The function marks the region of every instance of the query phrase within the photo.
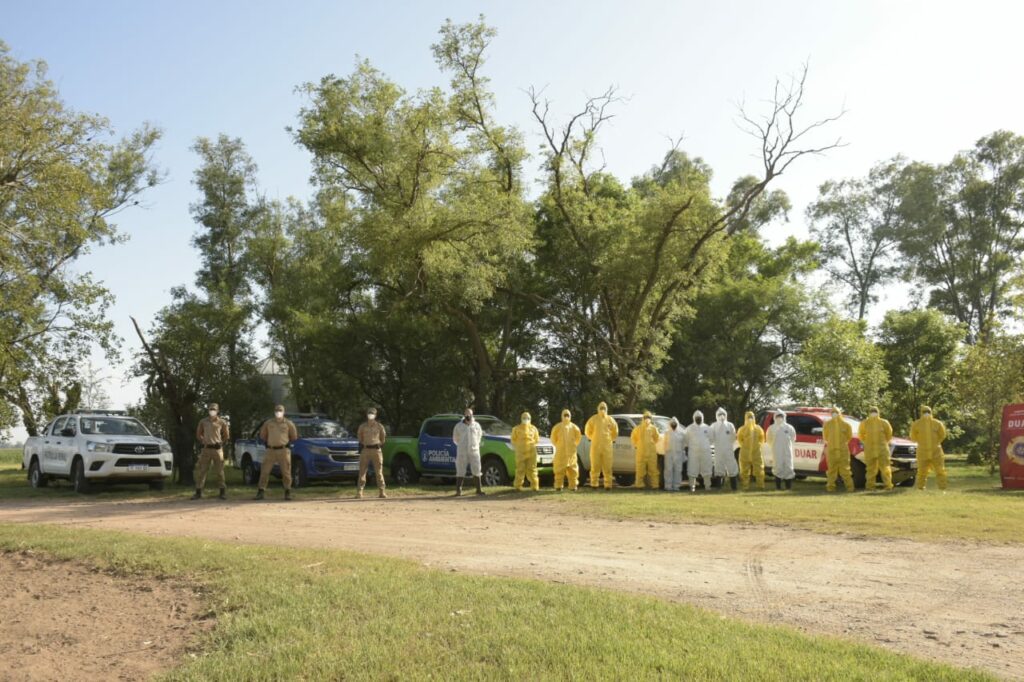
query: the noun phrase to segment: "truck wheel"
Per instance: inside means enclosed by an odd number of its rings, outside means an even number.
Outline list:
[[[156,481],[150,481],[148,484],[149,489],[155,491],[163,491],[165,488],[165,479],[161,479]]]
[[[864,489],[866,486],[866,465],[858,459],[852,459],[851,464],[851,468],[853,476],[854,489]]]
[[[247,454],[243,456],[242,467],[242,471],[243,485],[252,486],[258,484],[259,474],[250,456]]]
[[[490,487],[507,485],[509,481],[506,467],[500,458],[491,456],[485,459],[481,466],[482,484]]]
[[[292,461],[292,487],[297,488],[307,486],[309,481],[305,464],[301,458]]]
[[[406,454],[397,455],[392,463],[391,468],[391,476],[394,484],[401,486],[413,484],[417,482],[419,478],[419,472],[417,472],[410,458]]]
[[[46,487],[49,481],[48,477],[43,474],[37,458],[34,457],[29,465],[28,477],[31,487],[36,488],[36,489]]]
[[[72,485],[75,493],[85,494],[91,491],[91,485],[85,474],[83,461],[80,457],[76,457],[72,463],[71,474]]]

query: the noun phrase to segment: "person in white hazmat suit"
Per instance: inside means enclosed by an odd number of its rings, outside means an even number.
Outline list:
[[[686,433],[685,428],[681,426],[676,418],[672,416],[668,427],[662,435],[660,446],[665,455],[664,468],[665,489],[669,491],[679,491],[682,480],[683,465],[687,461],[686,446]]]
[[[772,471],[775,481],[777,490],[781,490],[784,483],[786,490],[791,489],[792,482],[795,477],[794,462],[794,447],[796,440],[796,433],[794,428],[786,422],[786,413],[778,409],[775,414],[773,423],[766,432],[766,441],[772,451],[773,457]]]
[[[686,441],[688,450],[687,469],[691,493],[696,491],[696,477],[701,477],[706,489],[710,489],[713,469],[713,463],[711,447],[711,429],[704,421],[702,412],[698,410],[693,413],[693,423],[686,428]]]
[[[462,496],[464,478],[468,467],[476,483],[476,495],[484,495],[482,488],[480,445],[483,435],[482,427],[475,421],[472,410],[467,408],[464,413],[464,419],[455,425],[453,432],[453,439],[456,446],[456,496]]]
[[[738,487],[738,465],[735,454],[736,442],[736,427],[727,420],[727,411],[721,407],[716,412],[716,422],[711,426],[712,442],[714,449],[713,475],[722,479],[729,478],[730,486],[734,492]]]

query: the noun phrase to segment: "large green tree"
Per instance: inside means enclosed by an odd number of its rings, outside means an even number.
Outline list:
[[[957,155],[946,165],[910,164],[901,177],[901,220],[897,236],[900,250],[917,275],[930,289],[930,305],[951,315],[967,327],[969,343],[984,339],[993,325],[1013,312],[1012,302],[1021,282],[1022,264],[1020,255],[1024,248],[1024,137],[1005,131],[998,131],[979,140],[972,149]]]
[[[664,365],[658,373],[667,390],[654,404],[659,412],[687,418],[692,409],[713,410],[722,405],[735,419],[741,419],[744,410],[765,408],[782,401],[794,376],[796,358],[822,316],[819,311],[822,302],[802,279],[817,268],[818,249],[814,243],[791,240],[776,248],[769,248],[756,234],[742,233],[733,238],[726,267],[719,279],[706,287],[694,300],[694,316],[679,320],[674,341]]]
[[[123,240],[112,217],[122,210],[137,203],[140,193],[160,180],[149,154],[160,133],[147,125],[119,140],[109,141],[113,132],[106,118],[74,111],[62,101],[42,61],[20,62],[12,57],[7,46],[0,41],[0,282],[0,397],[0,427],[11,427],[18,415],[31,436],[57,411],[76,406],[81,372],[92,347],[97,344],[110,359],[116,357],[117,340],[106,312],[113,298],[107,288],[77,263],[94,247]]]
[[[756,229],[779,217],[788,205],[784,195],[767,188],[799,158],[835,147],[839,141],[805,147],[807,137],[829,121],[801,124],[798,117],[805,98],[805,72],[786,87],[778,83],[766,116],[759,118],[740,112],[761,153],[760,174],[739,178],[726,198],[714,197],[710,189],[711,169],[702,159],[690,157],[674,146],[655,168],[626,185],[605,170],[600,160],[599,137],[617,100],[613,90],[590,100],[561,127],[551,120],[549,103],[532,91],[533,112],[545,140],[545,190],[540,200],[540,246],[557,262],[548,270],[552,289],[543,303],[548,329],[558,350],[582,363],[569,373],[589,377],[587,403],[601,396],[629,411],[659,395],[656,371],[665,360],[675,324],[691,313],[695,296],[724,266],[729,240],[742,230]],[[581,343],[587,355],[575,353]]]
[[[850,414],[865,414],[870,406],[880,402],[887,378],[880,349],[866,337],[866,323],[831,315],[815,327],[796,359],[796,372],[790,393],[794,399],[814,405],[837,405]]]
[[[860,320],[865,317],[869,305],[877,302],[877,290],[892,281],[900,272],[900,265],[895,257],[896,229],[899,219],[900,198],[897,179],[904,162],[897,159],[874,166],[866,178],[824,182],[820,187],[818,199],[807,207],[807,216],[811,223],[811,236],[820,243],[826,271],[846,289],[848,306]]]
[[[951,403],[950,384],[952,372],[956,364],[958,349],[966,333],[963,325],[934,309],[888,311],[878,329],[878,343],[888,378],[886,390],[888,418],[900,433],[906,433],[912,420],[917,419],[921,404],[927,404],[940,412],[945,412]]]

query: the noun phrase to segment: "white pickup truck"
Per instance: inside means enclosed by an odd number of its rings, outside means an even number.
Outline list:
[[[156,437],[138,420],[122,412],[82,410],[56,418],[46,426],[41,435],[28,438],[23,449],[23,466],[28,472],[28,479],[33,488],[44,488],[51,479],[69,479],[77,493],[88,492],[92,484],[99,481],[146,483],[154,490],[161,490],[173,474],[173,458],[170,445],[164,440]]]

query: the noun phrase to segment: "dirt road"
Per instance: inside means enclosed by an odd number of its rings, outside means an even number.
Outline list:
[[[151,501],[49,503],[38,501],[0,502],[1,522],[35,522],[122,530],[155,535],[183,535],[238,542],[343,549],[409,558],[439,569],[496,575],[519,576],[647,594],[698,605],[757,622],[789,624],[809,633],[838,635],[962,666],[976,666],[1009,678],[1024,678],[1024,547],[957,543],[933,543],[816,534],[787,528],[587,519],[558,510],[541,500],[498,497],[461,499],[432,497],[379,500],[311,500],[288,503]]]

